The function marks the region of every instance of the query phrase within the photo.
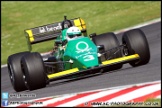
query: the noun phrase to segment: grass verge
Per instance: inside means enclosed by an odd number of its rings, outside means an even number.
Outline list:
[[[114,31],[148,21],[153,19],[161,17],[161,1],[84,1],[86,2],[80,1],[2,1],[1,4],[1,64],[6,64],[6,61],[9,55],[20,52],[28,50],[26,39],[24,35],[24,30],[26,29],[43,25],[56,22],[57,21],[62,21],[64,15],[71,19],[71,18],[80,17],[84,19],[87,25],[88,34],[95,32],[98,34],[111,31]],[[53,46],[53,41],[33,45],[33,51],[44,52],[49,51]]]

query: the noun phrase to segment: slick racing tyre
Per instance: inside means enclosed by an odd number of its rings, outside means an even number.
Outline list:
[[[25,83],[26,85],[29,90],[33,90],[45,87],[46,85],[47,78],[46,71],[43,60],[40,54],[36,52],[32,52],[34,53],[31,53],[27,55],[23,56],[22,60],[21,58],[22,68],[25,75]]]
[[[20,64],[21,58],[25,55],[31,53],[29,52],[19,52],[21,53],[17,53],[9,56],[7,62],[8,69],[9,75],[12,85],[14,89],[14,90],[18,92],[23,91],[27,89],[25,85],[24,79],[22,78],[24,78],[23,75],[24,77],[21,67],[21,62]]]
[[[103,52],[113,48],[116,47],[118,47],[120,45],[118,40],[115,34],[111,32],[110,33],[106,33],[98,35],[92,38],[92,40],[98,47],[98,45],[102,45],[104,46],[104,50]],[[109,57],[107,58],[112,57],[108,60],[112,59],[122,57],[122,53],[120,49],[118,50],[119,49],[114,49],[107,53],[107,55],[105,56]],[[124,64],[115,64],[117,65],[113,65],[107,68],[106,67],[106,71],[119,69],[123,67],[121,66]],[[101,62],[106,60],[107,59],[102,59]]]
[[[135,29],[128,31],[123,34],[122,38],[122,42],[125,46],[124,49],[127,49],[127,54],[129,55],[136,54],[134,53],[139,54],[140,58],[139,60],[134,61],[130,62],[130,65],[134,67],[137,66],[143,65],[148,63],[150,59],[150,52],[148,43],[145,35],[143,31],[139,29]]]

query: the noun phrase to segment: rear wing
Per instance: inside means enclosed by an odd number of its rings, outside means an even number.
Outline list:
[[[30,52],[32,49],[32,45],[35,44],[42,42],[43,42],[56,39],[60,34],[61,36],[62,26],[62,22],[63,21],[54,23],[41,26],[33,28],[27,29],[25,31],[25,35],[27,39],[27,42],[29,50]],[[85,36],[86,35],[87,35],[86,29],[86,25],[84,20],[83,19],[79,17],[79,18],[70,19],[71,22],[73,26],[75,26],[79,27],[79,28]]]

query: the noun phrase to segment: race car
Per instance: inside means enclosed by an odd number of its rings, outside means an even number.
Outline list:
[[[37,27],[24,30],[25,32],[29,48],[29,51],[24,52],[20,52],[9,56],[7,60],[8,70],[11,82],[14,90],[18,92],[26,90],[32,90],[39,89],[45,87],[52,81],[64,79],[75,79],[90,75],[116,70],[122,68],[123,64],[128,63],[134,67],[144,65],[148,63],[150,59],[150,52],[148,43],[144,32],[140,29],[134,29],[124,32],[122,38],[122,43],[121,45],[115,34],[111,32],[100,34],[93,33],[88,35],[87,34],[86,24],[84,20],[80,17],[68,20],[66,16],[64,16],[64,20],[62,21]],[[49,40],[55,40],[54,49],[51,54],[45,57],[41,56],[40,52],[32,52],[32,45]]]

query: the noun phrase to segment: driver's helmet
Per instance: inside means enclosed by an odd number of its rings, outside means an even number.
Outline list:
[[[79,36],[81,36],[81,30],[77,27],[73,26],[67,29],[67,39],[70,39],[68,40],[75,38]]]

